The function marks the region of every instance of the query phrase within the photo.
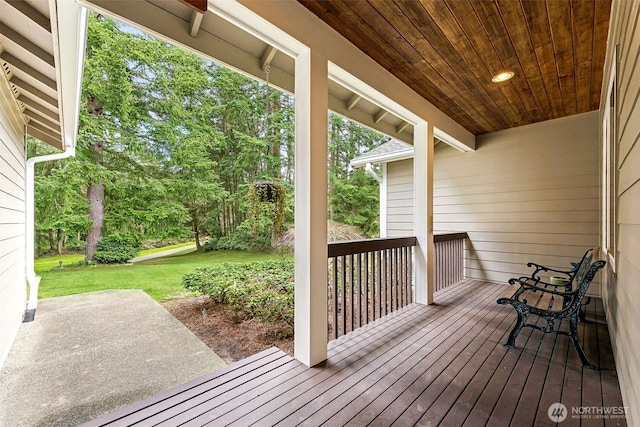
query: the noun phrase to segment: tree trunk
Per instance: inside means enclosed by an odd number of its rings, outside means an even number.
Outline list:
[[[57,239],[56,238],[53,230],[49,230],[48,233],[48,238],[49,248],[51,252],[55,251],[56,249],[56,243]]]
[[[196,250],[199,251],[201,250],[200,235],[198,224],[194,219],[193,224],[193,228],[196,246]]]
[[[98,242],[102,236],[104,221],[104,183],[101,181],[96,184],[88,186],[87,197],[90,205],[89,212],[89,216],[92,222],[91,229],[86,238],[86,248],[85,255],[87,261],[93,261],[96,248]]]
[[[87,191],[87,197],[89,204],[89,216],[92,222],[91,229],[86,238],[85,260],[89,261],[93,261],[96,248],[98,242],[102,236],[104,221],[104,184],[100,179],[98,182],[89,184]],[[103,114],[103,108],[101,102],[89,94],[87,101],[87,110],[91,115],[100,116]],[[93,159],[96,165],[101,165],[104,153],[104,144],[100,141],[94,141],[91,145]]]
[[[61,256],[62,254],[63,247],[65,242],[65,238],[61,230],[58,230],[57,233],[57,247],[56,251],[58,256]]]

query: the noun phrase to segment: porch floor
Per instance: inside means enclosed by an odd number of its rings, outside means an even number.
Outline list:
[[[216,425],[310,425],[392,425],[495,426],[554,425],[548,415],[549,406],[559,401],[568,408],[568,416],[561,426],[595,425],[626,425],[624,418],[606,418],[593,411],[623,406],[600,299],[588,305],[587,319],[592,321],[580,325],[581,338],[587,354],[600,370],[583,369],[569,338],[525,328],[516,341],[516,349],[503,346],[516,317],[513,307],[497,305],[495,300],[506,290],[506,285],[472,280],[465,280],[437,293],[433,306],[413,304],[330,343],[328,361],[310,369],[274,347],[205,376],[88,423],[87,425]],[[592,411],[590,417],[572,415],[572,408]]]

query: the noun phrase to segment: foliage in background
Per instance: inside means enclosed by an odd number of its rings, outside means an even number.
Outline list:
[[[182,285],[182,277],[187,273],[203,265],[213,265],[226,262],[247,262],[257,260],[281,259],[281,257],[271,253],[257,252],[238,252],[229,251],[212,253],[193,252],[186,254],[181,254],[129,264],[96,265],[87,267],[70,267],[71,263],[79,260],[80,256],[64,256],[60,258],[49,258],[36,260],[36,270],[42,278],[39,288],[38,298],[47,298],[95,291],[115,289],[138,289],[142,290],[158,301],[184,296],[186,291]],[[58,269],[58,259],[65,261],[65,268]]]
[[[282,230],[283,224],[285,217],[285,208],[287,201],[287,188],[280,182],[259,180],[253,182],[250,187],[246,197],[249,203],[247,212],[248,220],[251,230],[251,237],[254,239],[261,234],[265,232],[265,228],[271,231],[271,246],[274,246],[278,235]],[[268,228],[264,227],[265,217]]]
[[[246,319],[254,317],[264,322],[271,323],[283,323],[293,327],[294,319],[294,261],[288,258],[268,261],[258,261],[246,263],[225,263],[212,266],[199,268],[183,276],[183,285],[187,290],[200,293],[209,296],[215,303],[229,304],[235,313]]]
[[[379,235],[379,186],[376,180],[370,176],[362,169],[353,170],[350,166],[350,160],[386,142],[388,138],[334,114],[330,114],[329,121],[328,149],[329,153],[329,187],[328,192],[329,220],[359,227],[365,235],[370,237]]]
[[[118,235],[114,234],[100,239],[97,245],[94,257],[96,262],[103,264],[125,263],[134,258],[140,249],[141,245],[135,238],[130,235]]]
[[[66,248],[86,249],[86,255],[91,260],[100,237],[126,233],[137,236],[142,240],[176,240],[190,237],[201,247],[201,237],[211,237],[217,248],[261,247],[264,235],[269,235],[275,219],[276,229],[285,228],[293,222],[294,140],[294,98],[190,53],[101,16],[90,16],[82,94],[87,106],[81,109],[76,158],[38,164],[36,168],[36,219],[39,254],[48,251],[60,253]],[[378,234],[378,183],[360,170],[352,171],[348,163],[351,159],[384,142],[387,138],[331,113],[329,128],[329,215],[332,220],[357,226],[370,236]],[[248,195],[253,180],[281,182],[288,194],[278,205],[276,218],[264,211],[258,223],[259,230],[247,236],[243,228],[253,209]],[[30,140],[30,156],[44,154],[52,150]]]
[[[211,251],[245,251],[249,250],[254,251],[262,251],[271,249],[271,234],[264,232],[252,233],[248,220],[240,225],[228,236],[220,236],[212,238],[204,244],[202,249],[206,252]],[[265,230],[266,226],[260,228]]]

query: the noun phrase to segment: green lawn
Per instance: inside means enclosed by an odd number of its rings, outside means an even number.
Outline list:
[[[182,276],[198,267],[225,262],[246,262],[256,260],[264,260],[277,258],[283,256],[272,253],[220,251],[203,253],[195,252],[144,261],[131,265],[107,265],[57,269],[59,259],[63,260],[65,265],[85,258],[81,255],[75,256],[56,257],[36,260],[36,272],[42,276],[39,291],[39,298],[47,298],[101,290],[116,289],[142,289],[155,299],[160,301],[187,293],[182,286]]]
[[[54,268],[58,268],[60,264],[58,262],[63,261],[63,267],[69,267],[80,261],[84,260],[84,254],[74,254],[72,255],[66,255],[47,257],[39,258],[35,259],[35,263],[34,268],[36,273],[39,274],[46,272]],[[157,248],[140,251],[137,256],[144,256],[172,249],[193,245],[195,242],[187,242],[178,244]]]

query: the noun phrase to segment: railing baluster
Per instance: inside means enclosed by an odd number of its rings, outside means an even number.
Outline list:
[[[369,253],[365,251],[364,255],[365,263],[365,324],[369,324],[369,270],[370,272],[369,265]]]
[[[378,317],[382,317],[382,252],[380,251],[376,251],[378,254]]]
[[[362,262],[361,264],[362,256],[362,252],[357,255],[357,284],[358,282],[357,291],[357,301],[358,321],[357,323],[358,327],[362,327],[362,292],[361,288],[362,280]]]
[[[343,255],[341,258],[342,260],[342,299],[340,303],[341,308],[340,313],[342,317],[342,335],[347,334],[347,272],[347,257]]]
[[[376,290],[376,279],[377,273],[376,266],[377,268],[376,259],[376,252],[371,252],[371,259],[372,265],[371,269],[372,273],[371,290],[372,297],[371,295],[372,318],[372,321],[375,321],[377,319],[376,314],[376,307],[375,303],[377,295]]]
[[[338,257],[334,257],[330,259],[334,260],[333,261],[333,304],[332,302],[333,308],[333,339],[338,338]]]
[[[367,241],[341,242],[329,244],[328,261],[329,274],[328,279],[328,295],[330,299],[326,309],[330,311],[327,339],[336,339],[344,335],[412,302],[413,266],[412,259],[416,238],[397,238],[395,239],[374,239]]]

